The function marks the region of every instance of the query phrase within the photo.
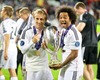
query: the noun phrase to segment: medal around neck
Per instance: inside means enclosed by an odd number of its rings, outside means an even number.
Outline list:
[[[58,59],[57,54],[60,47],[60,39],[59,32],[57,31],[52,27],[47,27],[45,32],[47,33],[45,33],[46,35],[45,41],[47,46],[46,49],[47,52],[50,53],[50,58],[49,67],[52,68],[53,68],[54,65],[59,64],[62,62]]]

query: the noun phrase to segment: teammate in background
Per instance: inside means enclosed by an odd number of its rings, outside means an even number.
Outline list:
[[[14,10],[13,9],[11,6],[4,6],[6,7],[2,8],[1,15],[3,20],[1,24],[1,26],[3,29],[4,43],[5,47],[4,45],[4,68],[9,70],[10,76],[11,76],[10,80],[18,80],[18,78],[17,78],[15,70],[17,65],[16,63],[17,59],[17,50],[15,41],[15,37],[14,33],[16,28],[16,22],[10,18],[14,15],[13,14]]]
[[[33,25],[30,29],[26,31],[25,35],[25,39],[20,40],[19,44],[21,49],[22,53],[26,54],[26,66],[27,76],[27,80],[53,80],[53,78],[50,70],[48,66],[48,58],[46,52],[44,48],[43,42],[44,36],[44,27],[45,27],[44,25],[47,19],[47,13],[42,9],[37,9],[36,11],[35,9],[34,16],[35,24],[33,24]]]
[[[93,80],[94,78],[94,74],[92,66],[92,64],[96,64],[97,58],[97,41],[96,26],[96,21],[94,17],[90,14],[88,13],[85,5],[83,2],[78,2],[75,4],[75,8],[74,6],[77,15],[80,17],[80,21],[77,26],[77,28],[82,34],[82,42],[83,56],[83,60],[86,65],[84,68],[84,79],[87,80]]]
[[[18,30],[18,34],[17,34],[17,37],[19,40],[20,38],[24,38],[24,35],[23,35],[25,30],[29,28],[32,26],[32,24],[34,24],[34,19],[32,15],[31,12],[28,7],[24,7],[19,11],[19,14],[20,14],[20,18],[22,18],[24,21]],[[23,36],[22,35],[23,35]]]
[[[59,75],[58,80],[81,80],[83,73],[83,63],[81,53],[81,46],[82,38],[81,34],[77,29],[75,25],[76,17],[76,15],[74,9],[70,7],[66,6],[60,6],[57,11],[56,14],[56,16],[58,20],[60,25],[63,29],[61,31],[61,41],[60,46],[62,49],[62,63],[60,64],[54,65],[53,69],[54,68],[55,69],[59,69],[61,68]]]
[[[20,27],[19,25],[19,28],[17,30],[16,43],[21,39],[24,39],[25,37],[25,35],[24,35],[27,29],[31,27],[32,25],[33,23],[34,25],[34,19],[31,13],[31,12],[28,7],[23,7],[23,8],[19,10],[19,14],[21,19],[23,19],[23,21],[21,25]],[[24,76],[27,75],[23,73],[27,72],[25,70],[25,58],[24,59],[25,56],[24,54],[23,57],[24,61],[23,59],[24,62],[22,62],[22,68],[23,74]],[[20,51],[20,50],[19,49],[19,51]]]
[[[5,80],[5,78],[2,72],[2,68],[3,66],[2,62],[4,61],[2,61],[3,57],[2,59],[3,55],[3,30],[0,24],[0,80]]]
[[[20,8],[16,10],[16,16],[17,20],[16,27],[17,25],[16,30],[16,36],[18,33],[18,31],[22,24],[24,20],[20,18],[20,16],[19,11],[23,8]],[[18,69],[20,63],[22,68],[23,55],[19,49],[17,45],[17,51],[18,51],[17,56],[17,65],[16,72],[18,75]],[[18,40],[15,41],[16,43],[17,44]]]

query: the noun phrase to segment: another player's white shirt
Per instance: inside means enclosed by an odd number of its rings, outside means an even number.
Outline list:
[[[80,32],[76,29],[75,25],[71,25],[73,26],[71,28],[65,36],[64,38],[64,42],[65,46],[64,45],[63,50],[65,50],[64,54],[63,52],[62,54],[62,58],[64,62],[65,60],[71,52],[71,50],[78,50],[78,56],[72,61],[68,64],[67,65],[67,71],[83,71],[83,62],[81,50],[82,37]],[[64,28],[64,30],[65,30],[65,29]],[[62,31],[63,31],[63,30],[62,29]]]
[[[48,58],[46,52],[43,48],[41,48],[38,50],[40,54],[41,55],[36,55],[35,52],[36,54],[35,50],[36,51],[35,45],[32,41],[32,39],[34,35],[33,28],[28,30],[27,30],[25,34],[25,39],[22,39],[19,41],[19,45],[23,54],[27,54],[26,59],[26,71],[34,71],[47,70],[48,69],[49,71],[48,62]],[[38,35],[39,36],[41,36],[40,32]],[[22,41],[23,44],[21,44]],[[37,32],[38,34],[38,31]]]
[[[31,13],[28,18],[28,20],[21,33],[22,34],[17,34],[17,36],[20,36],[21,39],[24,34],[24,31],[29,28],[34,24],[35,25],[33,16],[32,15]],[[20,27],[22,27],[21,25]],[[24,22],[25,22],[25,21],[24,20]],[[20,31],[20,28],[19,29]]]
[[[15,44],[15,38],[16,38],[15,34],[16,26],[16,22],[13,20],[9,18],[5,19],[4,21],[2,21],[1,25],[3,28],[3,35],[8,34],[10,34],[10,41],[9,48],[11,49],[14,48],[10,46],[13,44]]]
[[[16,23],[16,28],[17,26],[16,31],[16,35],[18,35],[18,31],[24,21],[23,19],[19,18]]]
[[[15,21],[9,18],[5,19],[3,22],[2,20],[1,27],[3,27],[3,35],[8,34],[10,34],[10,40],[8,50],[8,58],[6,66],[4,62],[5,68],[16,68],[16,64],[17,54],[17,50],[15,42],[16,35],[15,37],[16,22]],[[14,64],[13,65],[13,63],[14,63]]]

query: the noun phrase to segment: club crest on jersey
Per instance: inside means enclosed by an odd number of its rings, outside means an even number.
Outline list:
[[[22,46],[26,43],[24,41],[20,41],[20,46]]]
[[[78,47],[80,46],[80,42],[76,41],[78,42],[75,42],[75,46]]]

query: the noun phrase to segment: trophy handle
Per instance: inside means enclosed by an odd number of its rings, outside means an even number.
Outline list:
[[[60,36],[59,31],[56,31],[55,38],[55,44],[54,42],[55,46],[55,49],[56,47],[55,52],[59,52],[58,51],[60,47]]]
[[[54,52],[46,48],[45,50],[52,55],[53,55]]]

